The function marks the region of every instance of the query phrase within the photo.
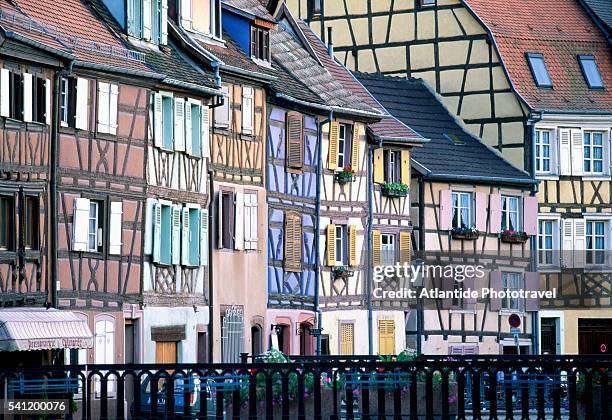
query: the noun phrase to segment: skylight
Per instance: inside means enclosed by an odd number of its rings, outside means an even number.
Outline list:
[[[549,74],[545,63],[543,54],[539,53],[528,53],[527,57],[531,70],[533,76],[537,86],[540,87],[552,87],[552,81]]]
[[[583,74],[590,89],[603,89],[604,87],[603,81],[598,67],[596,62],[594,56],[590,55],[579,55],[578,58]]]
[[[443,136],[449,140],[449,141],[455,145],[465,145],[465,141],[454,134],[443,133]]]

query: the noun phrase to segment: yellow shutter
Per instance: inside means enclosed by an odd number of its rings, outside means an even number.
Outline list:
[[[360,151],[360,147],[361,131],[362,125],[355,123],[353,127],[352,149],[351,162],[351,166],[354,171],[358,170],[359,163]]]
[[[411,263],[411,236],[410,232],[401,231],[399,235],[400,262],[403,263],[405,262],[409,264]]]
[[[337,169],[338,155],[338,147],[339,127],[339,123],[336,121],[332,121],[330,124],[329,140],[328,161],[328,169],[333,170]]]
[[[377,266],[381,264],[381,233],[377,230],[372,230],[372,258],[373,266]]]
[[[380,184],[384,182],[384,156],[382,147],[374,150],[373,162],[374,166],[374,174],[373,181]]]
[[[354,335],[354,324],[345,323],[340,325],[340,355],[353,355],[353,351],[354,347],[353,343]]]
[[[394,320],[378,320],[379,334],[379,354],[384,355],[393,355],[395,352],[394,342],[395,336]]]
[[[349,225],[349,232],[348,230],[349,238],[349,266],[357,266],[357,251],[356,246],[357,226],[355,225]]]
[[[334,224],[329,224],[327,227],[327,248],[328,266],[335,266],[335,257],[336,251],[335,253],[336,227]]]
[[[402,150],[401,153],[401,182],[406,185],[410,185],[410,151],[406,150]]]

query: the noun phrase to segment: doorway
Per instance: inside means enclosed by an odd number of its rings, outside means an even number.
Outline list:
[[[559,348],[559,318],[546,318],[542,317],[541,320],[541,354],[555,355],[560,353]]]
[[[579,319],[578,322],[579,354],[612,354],[612,319]]]
[[[172,364],[177,363],[177,342],[169,341],[156,341],[156,356],[155,354],[156,363],[161,364]]]
[[[314,354],[313,347],[313,338],[311,334],[311,329],[312,327],[310,323],[305,322],[300,324],[299,330],[300,334],[300,355],[309,356]]]

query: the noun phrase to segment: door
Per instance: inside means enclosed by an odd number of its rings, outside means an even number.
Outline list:
[[[172,364],[177,363],[177,342],[170,342],[156,341],[156,363],[161,364]]]
[[[300,323],[300,355],[308,356],[313,355],[313,338],[311,334],[311,324],[307,323]]]
[[[350,323],[341,323],[340,326],[340,355],[354,355],[354,324]]]
[[[579,319],[578,322],[579,346],[579,354],[612,354],[612,319]]]
[[[541,354],[546,354],[553,355],[558,354],[557,345],[558,336],[557,332],[558,318],[541,318]]]
[[[395,342],[395,335],[394,320],[379,320],[378,322],[379,334],[378,332],[379,340],[379,354],[384,355],[391,355],[395,354],[395,350],[394,346]]]

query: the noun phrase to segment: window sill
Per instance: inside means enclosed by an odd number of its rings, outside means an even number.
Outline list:
[[[547,265],[545,266],[539,266],[538,268],[538,272],[541,273],[557,273],[561,272],[561,269],[559,265]]]
[[[611,176],[606,174],[591,174],[587,175],[583,175],[582,177],[583,181],[604,181],[608,180],[608,182],[611,178]]]
[[[559,175],[550,173],[551,174],[547,174],[543,173],[544,174],[536,174],[536,179],[539,180],[559,180]]]
[[[504,308],[503,308],[499,310],[499,315],[505,316],[507,315],[508,316],[514,314],[516,314],[520,316],[525,317],[527,313],[523,310],[515,310]]]
[[[449,313],[454,314],[474,314],[476,313],[476,309],[467,309],[451,308],[450,310],[449,308]]]
[[[605,264],[589,264],[584,267],[584,271],[587,272],[608,272],[612,271],[612,266]]]

